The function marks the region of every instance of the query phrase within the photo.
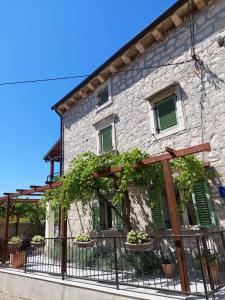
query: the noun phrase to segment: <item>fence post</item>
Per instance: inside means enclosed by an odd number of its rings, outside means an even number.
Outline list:
[[[198,256],[200,260],[200,264],[202,275],[204,288],[205,292],[206,300],[210,299],[208,297],[208,291],[207,287],[205,274],[204,270],[202,257],[201,252],[201,250],[199,242],[199,236],[196,236],[196,240],[198,252]]]
[[[113,238],[114,244],[114,251],[115,267],[116,283],[116,288],[119,289],[119,285],[118,270],[118,265],[117,250],[117,246],[116,239],[115,237]]]
[[[26,243],[25,248],[25,263],[24,272],[27,273],[27,262],[28,250],[28,246]]]
[[[66,272],[67,272],[67,220],[64,205],[64,195],[62,199],[61,212],[61,221],[60,236],[62,240],[61,241],[61,269],[62,279],[64,280]]]
[[[210,287],[213,292],[215,288],[214,283],[213,277],[211,271],[210,260],[208,256],[208,249],[207,245],[206,236],[204,235],[202,236],[203,246],[203,254],[205,258],[206,266],[208,274],[210,286]]]

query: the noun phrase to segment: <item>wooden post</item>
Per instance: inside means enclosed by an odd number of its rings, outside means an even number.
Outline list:
[[[181,228],[179,218],[174,187],[172,172],[170,165],[169,160],[164,160],[162,161],[164,176],[165,184],[168,204],[170,219],[172,227],[173,234],[175,235],[175,240],[176,254],[177,258],[180,277],[181,283],[181,287],[183,292],[190,292],[190,286],[189,281],[188,274],[185,262],[185,256],[183,242],[181,236],[180,238],[181,232]]]
[[[67,220],[65,212],[64,203],[64,198],[62,198],[61,209],[61,219],[60,236],[62,244],[61,262],[61,271],[62,277],[64,280],[64,276],[67,271]]]
[[[51,160],[50,163],[50,180],[52,183],[54,176],[54,160]]]
[[[8,253],[8,246],[9,230],[9,221],[10,205],[10,198],[9,196],[6,202],[5,214],[4,227],[4,237],[3,248],[3,252],[2,263],[4,264],[6,262]]]
[[[18,236],[19,232],[19,225],[20,219],[19,215],[16,215],[16,219],[15,230],[15,236]]]

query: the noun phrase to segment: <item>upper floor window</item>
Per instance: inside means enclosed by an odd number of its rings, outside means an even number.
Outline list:
[[[157,129],[158,133],[178,125],[177,115],[176,110],[176,95],[172,95],[172,96],[166,98],[161,101],[155,105],[156,120],[157,124]]]
[[[99,91],[98,96],[98,106],[100,106],[104,104],[109,101],[109,93],[108,84],[107,86],[103,88],[103,89]]]
[[[100,151],[101,153],[105,153],[109,152],[113,150],[112,132],[112,125],[109,126],[99,131],[100,147]]]
[[[98,112],[107,107],[111,105],[112,103],[111,85],[110,79],[107,83],[102,86],[101,86],[97,89],[95,94],[96,98],[96,111]]]
[[[185,129],[185,126],[183,114],[180,87],[178,83],[173,83],[173,84],[165,88],[161,91],[156,92],[151,96],[148,99],[150,106],[150,118],[151,132],[155,139],[159,139],[167,136],[173,134],[177,133]]]

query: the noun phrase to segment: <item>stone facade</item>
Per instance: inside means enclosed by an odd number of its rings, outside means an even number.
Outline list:
[[[191,60],[191,42],[189,21],[187,20],[179,27],[168,33],[161,42],[157,42],[128,65],[127,69],[141,69],[114,75],[109,82],[111,103],[101,110],[96,110],[97,98],[95,92],[78,103],[63,116],[64,130],[64,172],[68,171],[72,159],[80,152],[89,151],[97,152],[97,137],[95,124],[103,119],[107,120],[107,116],[114,116],[116,148],[120,152],[136,147],[146,151],[153,156],[163,152],[166,146],[178,149],[210,141],[212,152],[200,154],[199,158],[209,162],[221,175],[216,185],[225,185],[225,68],[225,47],[219,47],[216,39],[218,35],[225,36],[225,1],[220,0],[216,1],[208,1],[208,5],[202,10],[195,13],[194,17],[195,39],[195,53],[202,63],[196,67],[195,61]],[[183,127],[175,133],[157,137],[152,130],[150,116],[150,105],[148,99],[165,88],[172,86],[173,82],[177,82],[181,104]],[[81,209],[79,215],[75,206],[71,209],[70,224],[73,233],[81,231],[82,229],[91,230],[90,208],[83,214]],[[225,212],[218,194],[218,189],[212,187],[211,193],[213,197],[217,220],[219,227],[225,227]],[[141,215],[140,208],[133,212],[136,217]],[[152,68],[152,66],[158,66],[171,63],[171,65]],[[151,215],[148,209],[144,209],[145,213]],[[184,61],[189,61],[181,64],[175,64]],[[134,210],[138,205],[134,204]]]

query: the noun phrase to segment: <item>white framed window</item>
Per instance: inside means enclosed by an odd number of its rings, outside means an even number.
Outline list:
[[[111,84],[109,80],[108,82],[103,85],[97,89],[95,94],[96,100],[96,111],[98,112],[112,104],[111,86]]]
[[[185,130],[185,126],[182,107],[182,103],[180,89],[178,84],[174,84],[156,93],[147,99],[150,105],[150,118],[151,132],[154,137],[158,139],[174,134],[180,131]]]
[[[93,124],[93,125],[96,129],[97,150],[98,155],[99,154],[106,153],[117,149],[116,144],[116,140],[115,123],[115,119],[116,115],[115,114],[111,114],[100,120]]]

